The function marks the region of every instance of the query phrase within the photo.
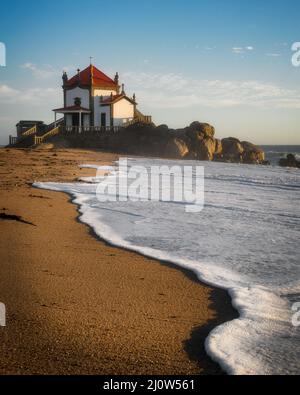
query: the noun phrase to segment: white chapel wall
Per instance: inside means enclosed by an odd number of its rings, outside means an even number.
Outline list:
[[[89,127],[90,125],[90,114],[82,114],[82,125],[85,127]]]
[[[105,106],[100,106],[100,101],[97,106],[95,103],[94,114],[94,126],[101,126],[101,113],[105,113],[106,115],[106,126],[110,126],[110,120],[111,116],[110,111],[110,107],[109,105]]]
[[[121,126],[123,123],[133,119],[134,117],[134,105],[127,100],[126,99],[122,99],[117,102],[112,106],[114,106],[113,111],[113,118],[114,126]]]
[[[81,106],[85,108],[89,108],[90,106],[89,102],[90,98],[89,90],[88,89],[84,89],[77,87],[66,91],[66,106],[73,106],[74,104],[74,99],[77,97],[81,98]]]
[[[95,97],[100,96],[98,97],[103,96],[104,98],[110,96],[112,92],[113,95],[116,95],[117,94],[116,90],[108,90],[97,88],[99,89],[95,88],[93,91],[93,96]]]
[[[65,117],[66,126],[72,126],[72,115],[70,114],[66,114]]]
[[[104,99],[110,97],[112,92],[113,95],[116,95],[116,90],[115,90],[93,89],[95,90],[93,92],[94,96],[94,125],[96,126],[100,126],[101,120],[101,112],[104,112],[108,111],[107,114],[107,126],[111,125],[110,124],[110,109],[108,110],[104,110],[102,111],[103,107],[100,111],[100,99],[102,95]]]

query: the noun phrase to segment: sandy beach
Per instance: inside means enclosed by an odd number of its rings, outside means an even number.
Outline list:
[[[118,155],[94,151],[67,149],[2,149],[0,151],[0,232],[0,302],[5,303],[7,311],[7,327],[0,327],[0,374],[223,374],[218,365],[211,361],[204,351],[204,341],[210,330],[219,324],[236,317],[227,292],[201,284],[191,272],[184,271],[173,265],[149,259],[134,253],[112,247],[97,238],[87,226],[79,222],[77,208],[66,194],[36,189],[31,186],[32,181],[74,181],[80,176],[94,175],[94,169],[79,169],[78,164],[108,164],[117,159]]]

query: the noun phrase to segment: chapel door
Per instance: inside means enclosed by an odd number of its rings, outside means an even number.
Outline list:
[[[101,127],[106,127],[106,113],[101,113]]]
[[[79,124],[79,113],[74,113],[76,114],[72,114],[72,126],[77,126],[78,128]]]

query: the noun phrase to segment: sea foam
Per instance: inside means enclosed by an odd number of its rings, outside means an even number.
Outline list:
[[[169,261],[192,271],[204,282],[228,290],[234,306],[239,311],[239,318],[215,328],[208,337],[205,344],[208,354],[230,374],[300,374],[300,328],[292,325],[292,303],[300,300],[299,236],[300,228],[300,179],[299,170],[258,166],[201,162],[205,167],[205,207],[201,213],[186,213],[183,205],[163,201],[117,202],[99,202],[96,196],[98,178],[94,177],[84,178],[75,183],[34,183],[36,187],[65,192],[71,195],[74,203],[78,205],[81,221],[91,226],[97,235],[115,246],[123,247],[162,260]],[[148,168],[152,165],[199,165],[199,162],[146,159],[130,159],[129,165],[142,165]],[[110,177],[118,177],[118,168],[102,167],[102,170],[111,170]]]

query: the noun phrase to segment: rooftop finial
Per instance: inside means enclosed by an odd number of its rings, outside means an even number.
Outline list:
[[[119,82],[119,75],[117,71],[114,78],[114,81],[117,85]]]
[[[136,102],[136,96],[134,92],[133,97],[133,101]]]
[[[78,82],[80,82],[80,70],[78,67],[77,72],[78,78]]]
[[[68,81],[68,77],[66,71],[63,71],[62,79],[63,81],[63,85],[66,85],[64,84]]]
[[[122,85],[122,89],[121,94],[124,95],[125,95],[124,82]]]
[[[91,56],[89,57],[90,61],[90,65],[92,65],[92,61],[93,57]]]

